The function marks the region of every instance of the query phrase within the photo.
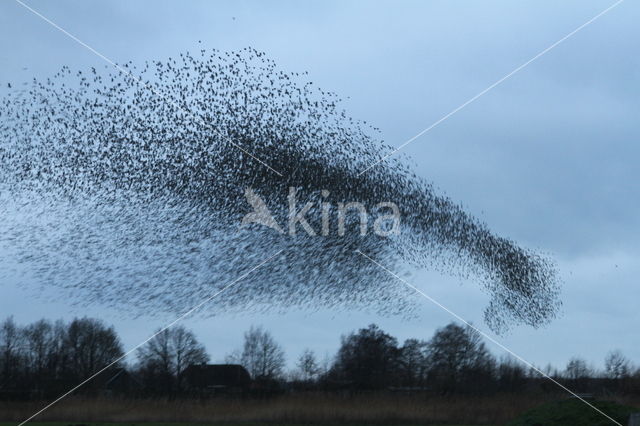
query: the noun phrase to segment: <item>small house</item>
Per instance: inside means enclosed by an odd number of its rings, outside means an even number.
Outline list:
[[[243,366],[235,364],[201,364],[199,365],[191,365],[184,370],[183,377],[183,382],[187,390],[193,392],[203,394],[239,394],[247,392],[251,383],[251,378],[249,373]]]

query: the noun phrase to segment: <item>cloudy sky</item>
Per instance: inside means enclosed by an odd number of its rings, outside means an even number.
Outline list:
[[[541,330],[519,327],[496,339],[527,360],[544,367],[548,362],[561,366],[578,353],[598,367],[609,350],[618,348],[640,365],[639,324],[640,223],[638,119],[640,112],[640,4],[627,0],[404,148],[417,172],[496,231],[526,246],[548,252],[558,261],[562,282],[563,315]],[[29,5],[100,53],[117,62],[159,59],[197,48],[199,39],[205,47],[229,51],[249,46],[265,52],[287,71],[307,71],[315,84],[349,98],[344,105],[351,115],[379,127],[387,144],[398,146],[612,5],[615,1],[556,1],[278,2],[48,2],[31,0]],[[425,299],[416,318],[409,321],[362,312],[324,311],[309,313],[297,310],[270,315],[242,314],[184,320],[186,326],[195,330],[216,362],[241,344],[242,334],[251,324],[264,324],[286,348],[291,364],[306,346],[322,355],[336,352],[340,335],[373,322],[402,340],[409,337],[429,338],[436,329],[454,318]],[[50,76],[65,64],[77,69],[104,65],[104,60],[16,2],[4,1],[0,6],[0,84],[3,92],[8,85]],[[135,345],[164,323],[156,317],[93,306],[71,306],[64,300],[50,300],[37,294],[27,281],[1,281],[0,314],[24,323],[43,317],[97,316],[115,325],[127,348]],[[412,283],[456,313],[484,329],[482,314],[488,298],[472,280],[463,281],[422,269],[409,278]],[[492,345],[495,355],[503,352]]]

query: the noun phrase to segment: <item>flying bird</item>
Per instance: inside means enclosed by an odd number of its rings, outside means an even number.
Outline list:
[[[392,158],[363,174],[359,173],[391,151],[375,128],[356,119],[341,107],[342,99],[333,92],[316,88],[304,73],[294,74],[281,70],[265,53],[248,48],[229,52],[200,50],[198,54],[182,53],[176,58],[121,65],[132,74],[95,70],[73,72],[66,66],[46,81],[35,80],[19,99],[10,94],[0,104],[0,212],[0,247],[8,253],[0,270],[24,272],[40,285],[60,291],[79,304],[99,303],[137,312],[181,312],[202,301],[279,249],[282,255],[254,271],[219,297],[204,313],[302,308],[371,309],[389,315],[410,315],[416,307],[415,295],[380,267],[357,253],[364,253],[389,268],[425,267],[477,282],[491,297],[484,319],[495,330],[503,330],[513,324],[542,325],[554,318],[560,306],[556,264],[547,256],[502,237],[414,173],[405,157]],[[360,234],[362,219],[354,214],[335,216],[339,206],[356,201],[371,215],[382,214],[380,203],[393,203],[399,208],[399,231],[392,235]],[[294,213],[310,204],[304,215],[308,228],[290,224],[292,193],[296,194]],[[243,220],[254,208],[270,212],[269,220]],[[258,204],[248,202],[247,191],[261,198]]]

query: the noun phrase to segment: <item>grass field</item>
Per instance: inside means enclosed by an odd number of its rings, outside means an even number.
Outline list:
[[[535,398],[510,395],[495,397],[431,397],[415,395],[365,395],[346,397],[334,395],[315,394],[311,395],[292,395],[269,399],[245,399],[175,400],[90,399],[75,397],[65,399],[39,415],[34,421],[45,422],[61,422],[65,425],[86,423],[150,424],[183,425],[193,423],[218,425],[225,424],[288,424],[392,425],[444,424],[453,425],[494,425],[507,423],[526,411],[548,401],[548,397]],[[19,422],[29,417],[47,404],[41,402],[1,402],[0,407],[0,421]]]
[[[567,400],[556,401],[548,403],[530,410],[508,425],[509,426],[534,426],[538,425],[551,426],[580,426],[584,425],[595,426],[608,426],[615,425],[614,421],[623,425],[627,424],[630,414],[640,411],[637,408],[609,401],[601,401],[591,400],[590,403],[603,413],[598,412],[577,399],[565,399]],[[604,413],[611,418],[608,418],[602,415]]]
[[[219,423],[167,423],[157,422],[135,423],[126,422],[116,423],[80,423],[58,422],[29,422],[28,425],[33,426],[309,426],[309,423],[295,423],[261,422],[237,422],[231,423],[227,422]],[[341,423],[337,424],[327,423],[312,423],[316,426],[367,426],[367,423]],[[18,423],[0,422],[0,426],[16,426]],[[474,425],[439,425],[429,424],[429,426],[476,426]],[[383,423],[378,426],[397,426],[396,423],[385,424]],[[403,426],[424,426],[421,424],[407,424]]]
[[[257,422],[213,423],[159,423],[155,422],[149,423],[131,423],[127,422],[117,423],[80,423],[58,422],[29,422],[28,425],[33,426],[309,426],[309,423],[287,423]],[[315,426],[366,426],[366,423],[342,423],[338,424],[324,423],[314,423]],[[0,426],[16,426],[17,423],[0,422]],[[378,426],[397,426],[397,424],[381,424]],[[474,425],[455,425],[447,424],[446,426],[476,426]],[[404,426],[423,426],[420,424],[408,424]],[[446,425],[439,425],[429,424],[429,426],[444,426]]]
[[[35,426],[256,426],[334,425],[339,426],[416,426],[420,425],[493,426],[513,423],[522,426],[549,424],[567,426],[599,423],[606,419],[581,402],[568,400],[566,396],[498,395],[487,397],[431,397],[415,395],[372,394],[346,397],[322,394],[287,395],[270,399],[234,399],[180,400],[93,398],[70,397],[51,407],[28,424]],[[6,402],[0,402],[0,426],[15,426],[44,407],[44,402]],[[602,409],[621,419],[624,425],[629,412],[640,411],[631,407],[639,407],[638,401],[617,401],[623,405],[608,401],[601,401]]]

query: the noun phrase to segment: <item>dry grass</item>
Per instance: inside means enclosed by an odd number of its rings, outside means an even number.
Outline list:
[[[521,413],[550,399],[549,398],[528,396],[506,395],[487,397],[439,397],[388,395],[366,395],[346,397],[331,395],[314,394],[285,396],[266,400],[214,399],[201,401],[187,400],[142,400],[69,397],[43,413],[34,420],[42,421],[97,422],[245,422],[326,423],[351,423],[476,424],[501,424],[512,419]],[[45,406],[46,402],[1,402],[0,407],[0,421],[21,421]]]

